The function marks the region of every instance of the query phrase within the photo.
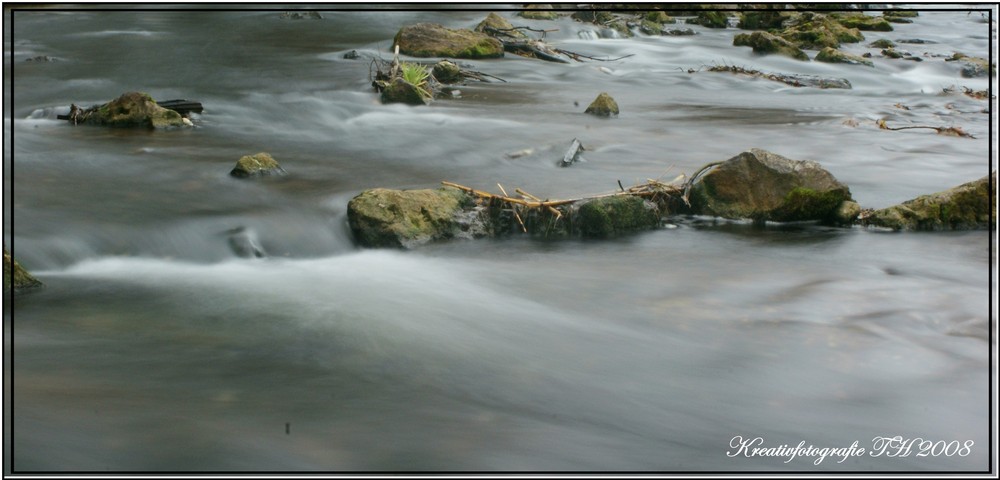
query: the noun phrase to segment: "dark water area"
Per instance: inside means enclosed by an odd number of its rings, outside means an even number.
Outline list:
[[[4,464],[17,473],[45,471],[575,471],[984,472],[989,466],[990,384],[994,382],[990,272],[996,269],[991,232],[894,233],[867,229],[676,219],[659,229],[606,241],[458,240],[405,251],[359,249],[346,226],[346,202],[366,188],[432,188],[446,180],[493,192],[497,182],[547,198],[577,198],[660,177],[671,178],[757,146],[793,159],[816,160],[846,184],[861,206],[879,208],[980,178],[995,168],[987,102],[941,91],[952,85],[985,91],[990,79],[961,77],[953,52],[988,58],[997,30],[976,11],[923,10],[912,22],[843,47],[851,53],[873,52],[875,68],[757,56],[731,42],[738,30],[700,28],[690,37],[599,38],[595,27],[563,17],[555,21],[523,20],[506,6],[492,6],[515,24],[554,30],[545,37],[560,48],[621,61],[556,64],[514,56],[461,63],[509,81],[462,85],[458,96],[421,107],[380,104],[370,85],[370,60],[391,58],[392,38],[401,26],[425,21],[470,29],[489,13],[488,5],[436,10],[322,11],[322,20],[281,19],[281,10],[27,10],[5,11],[4,243],[47,287],[4,304],[7,394]],[[99,105],[131,90],[204,103],[193,128],[147,132],[75,127],[55,118],[71,105]],[[875,436],[955,442],[950,454],[829,458],[734,455],[733,438],[760,438],[764,446],[873,447]],[[764,71],[848,78],[851,90],[821,90],[692,69],[715,64],[743,65]],[[289,175],[247,182],[228,176],[240,155],[269,151]],[[926,59],[922,62],[886,59],[866,45],[879,38],[927,40],[899,46]],[[876,128],[881,117],[891,124],[959,126],[975,139]],[[623,112],[606,120],[581,113],[599,92],[611,93]],[[228,241],[234,230],[246,232],[268,255],[259,259],[239,258]],[[555,166],[573,137],[584,143],[586,161],[565,169]]]

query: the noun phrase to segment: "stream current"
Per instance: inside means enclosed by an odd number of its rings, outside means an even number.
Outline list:
[[[359,249],[346,226],[346,204],[367,188],[435,188],[442,179],[485,190],[521,188],[543,198],[572,198],[687,172],[756,146],[793,159],[816,160],[846,184],[861,206],[879,208],[977,179],[992,170],[988,102],[941,91],[950,86],[989,89],[989,78],[962,78],[954,52],[987,58],[997,35],[980,10],[923,10],[912,22],[843,47],[851,53],[873,52],[874,68],[759,55],[731,43],[738,30],[684,25],[697,35],[605,38],[595,26],[570,20],[538,21],[517,18],[512,6],[454,6],[449,10],[331,11],[316,20],[282,19],[280,10],[193,10],[191,5],[153,10],[56,9],[4,11],[4,243],[46,286],[4,304],[7,468],[16,472],[65,471],[985,471],[988,467],[990,358],[992,241],[989,232],[896,233],[864,229],[668,218],[667,227],[604,241],[526,239],[456,240],[405,251]],[[472,29],[492,8],[519,25],[551,30],[545,40],[566,50],[619,61],[558,64],[515,56],[460,63],[508,81],[462,85],[458,96],[424,106],[382,105],[370,87],[370,58],[390,59],[391,40],[400,27],[424,21]],[[159,99],[188,98],[204,103],[195,128],[149,132],[72,126],[55,118],[71,105],[94,106],[135,89]],[[873,447],[879,436],[970,444],[964,455],[828,457],[775,457],[738,455],[733,438],[763,438],[760,446]],[[851,90],[803,88],[704,69],[716,64],[849,79]],[[248,182],[227,175],[240,155],[269,151],[289,175]],[[923,62],[887,59],[866,44],[879,38],[925,41],[898,44]],[[600,92],[610,92],[622,109],[619,118],[603,119],[581,113]],[[884,117],[890,125],[958,126],[976,138],[945,137],[928,130],[884,131],[874,124]],[[228,240],[235,228],[251,236],[268,256],[254,260],[235,255]],[[563,169],[555,165],[574,137],[583,142],[585,161]]]

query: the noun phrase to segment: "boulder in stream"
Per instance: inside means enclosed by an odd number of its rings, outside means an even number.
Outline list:
[[[817,61],[829,63],[843,63],[855,65],[863,65],[873,67],[874,63],[870,60],[862,57],[844,52],[831,47],[825,47],[816,55],[815,60]]]
[[[474,209],[472,197],[461,190],[443,187],[438,189],[408,190],[397,190],[382,188],[366,190],[355,197],[349,202],[347,211],[348,221],[355,239],[361,245],[367,247],[394,247],[411,248],[435,240],[457,237],[476,237],[486,235],[482,222]]]
[[[751,219],[756,222],[773,221],[779,222],[802,221],[818,221],[831,224],[850,223],[853,219],[840,216],[856,214],[855,209],[841,209],[843,203],[853,201],[848,187],[835,179],[832,174],[813,161],[797,161],[760,149],[750,149],[724,162],[708,166],[693,178],[688,197],[693,213],[735,219]]]
[[[811,12],[802,12],[785,21],[787,26],[777,34],[801,48],[808,49],[821,49],[825,47],[838,48],[841,43],[857,43],[865,40],[858,28],[850,28],[843,25],[830,16]]]
[[[610,116],[619,114],[619,107],[613,98],[605,92],[601,92],[587,108],[584,112],[597,116],[610,117]]]
[[[753,52],[757,54],[777,54],[784,55],[799,60],[808,61],[809,57],[800,49],[786,39],[770,33],[762,31],[756,31],[750,34],[742,33],[735,36],[733,42],[733,46],[748,46],[752,47]]]
[[[238,160],[236,166],[230,171],[230,175],[239,178],[255,177],[273,175],[284,175],[285,171],[271,155],[265,152],[261,152],[253,155],[245,155]]]
[[[175,111],[161,107],[147,94],[138,92],[128,92],[118,98],[98,107],[82,111],[77,118],[80,123],[116,127],[138,127],[155,128],[180,127],[188,125],[182,115]]]
[[[995,228],[996,204],[990,202],[990,192],[996,192],[996,170],[992,174],[975,181],[963,184],[944,191],[928,195],[924,195],[890,207],[865,213],[859,221],[863,225],[890,228],[894,230],[961,230]]]
[[[408,82],[401,77],[396,77],[389,83],[385,87],[381,92],[380,99],[382,103],[403,103],[411,105],[425,105],[431,102],[432,96],[426,89]]]
[[[837,14],[833,14],[833,18],[846,28],[856,28],[863,31],[893,31],[893,27],[885,18],[881,17],[870,16],[859,12],[860,13]]]
[[[5,294],[12,290],[16,292],[26,290],[43,286],[43,284],[26,271],[10,254],[4,245],[3,250],[3,290]]]
[[[473,59],[502,57],[504,52],[502,43],[486,34],[465,29],[450,29],[438,24],[426,23],[421,23],[403,27],[394,38],[394,44],[399,46],[400,53],[417,57],[440,57]]]

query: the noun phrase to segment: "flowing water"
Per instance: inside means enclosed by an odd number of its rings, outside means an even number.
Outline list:
[[[673,218],[665,228],[606,241],[458,240],[405,251],[358,249],[346,225],[346,202],[366,188],[434,188],[442,179],[496,192],[496,183],[555,199],[600,193],[661,176],[668,179],[754,147],[820,163],[847,185],[861,205],[878,208],[979,178],[991,170],[988,103],[941,90],[952,85],[984,91],[988,78],[962,79],[954,51],[987,58],[996,39],[983,11],[928,11],[888,33],[866,32],[867,42],[844,46],[850,53],[874,52],[875,68],[757,56],[731,42],[738,30],[690,26],[697,36],[612,38],[573,20],[531,21],[501,11],[516,24],[554,30],[545,39],[565,50],[621,61],[557,64],[513,56],[462,64],[509,81],[461,85],[459,96],[425,106],[381,105],[370,87],[370,58],[389,59],[393,35],[404,25],[427,21],[471,29],[488,10],[324,11],[322,20],[282,19],[280,10],[189,11],[20,10],[6,16],[5,49],[4,242],[46,286],[5,306],[8,406],[5,459],[15,471],[517,471],[521,470],[672,471],[981,471],[988,468],[991,367],[990,232],[907,233]],[[149,132],[76,127],[55,118],[75,105],[97,105],[132,90],[204,103],[195,128]],[[883,456],[773,457],[739,455],[733,437],[762,438],[762,446],[873,447],[876,436],[956,442],[948,454]],[[720,63],[776,72],[848,78],[851,90],[800,88],[701,68]],[[240,155],[269,151],[290,174],[255,182],[227,175]],[[889,60],[865,45],[878,38],[925,40],[899,46],[925,61]],[[883,117],[891,125],[959,126],[976,138],[939,136],[930,130],[883,131],[874,122]],[[600,91],[613,95],[623,111],[613,120],[581,113]],[[236,229],[255,240],[267,258],[240,258],[228,243]],[[586,161],[565,169],[555,166],[574,137],[584,143]]]

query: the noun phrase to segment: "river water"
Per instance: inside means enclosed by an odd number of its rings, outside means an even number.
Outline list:
[[[948,86],[988,89],[988,78],[962,79],[959,64],[942,59],[957,51],[986,58],[997,34],[980,12],[933,10],[844,50],[874,55],[875,68],[756,56],[731,41],[740,30],[693,27],[695,36],[608,38],[573,20],[531,21],[492,5],[515,24],[550,30],[545,39],[563,49],[619,61],[558,64],[512,56],[462,64],[508,81],[462,85],[458,96],[425,106],[381,105],[368,84],[371,57],[391,58],[391,39],[401,26],[426,21],[471,29],[490,10],[323,11],[321,20],[282,19],[280,10],[190,11],[191,6],[151,11],[25,10],[5,13],[4,242],[46,286],[4,305],[8,399],[5,462],[15,472],[48,471],[982,471],[988,469],[991,366],[991,237],[989,232],[897,233],[862,229],[671,219],[665,228],[606,241],[458,240],[402,251],[355,247],[346,224],[346,202],[366,188],[435,188],[442,179],[498,193],[497,182],[547,198],[577,197],[694,170],[753,147],[820,163],[847,184],[861,206],[879,208],[985,176],[991,168],[988,102],[941,91]],[[76,127],[55,119],[71,105],[98,105],[134,89],[159,99],[194,98],[206,106],[193,129],[148,132]],[[700,68],[720,63],[777,72],[848,78],[851,90],[799,88]],[[745,456],[733,438],[762,438],[760,445],[869,449],[861,456]],[[289,175],[248,182],[227,175],[240,155],[269,151]],[[947,454],[872,455],[875,436],[955,442]],[[888,60],[866,44],[878,38],[925,40],[899,46],[925,60]],[[619,118],[601,119],[581,113],[599,92],[610,92],[622,109]],[[930,130],[883,131],[874,122],[883,117],[891,125],[959,126],[976,138],[939,136]],[[234,228],[255,239],[266,258],[239,258],[228,243]],[[574,137],[584,143],[586,161],[565,169],[555,166]]]

